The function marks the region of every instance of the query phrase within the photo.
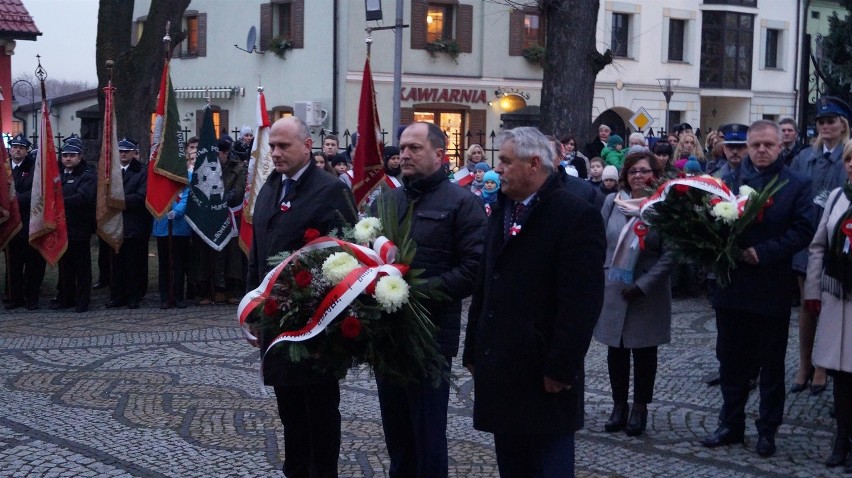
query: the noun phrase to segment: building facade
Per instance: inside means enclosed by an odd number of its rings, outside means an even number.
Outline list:
[[[687,122],[705,132],[725,123],[796,116],[801,24],[805,21],[802,0],[627,0],[601,2],[597,22],[597,48],[612,51],[615,60],[598,75],[591,121],[610,124],[616,132],[629,132],[631,116],[642,108],[654,119],[644,128],[665,129],[667,103],[661,85],[670,84],[669,123]],[[208,91],[219,128],[230,132],[254,121],[256,87],[262,83],[272,119],[291,114],[305,116],[316,134],[355,132],[362,72],[367,51],[365,27],[393,24],[395,1],[384,1],[384,22],[366,22],[363,2],[352,0],[192,0],[182,23],[188,35],[173,59],[172,74],[184,126],[195,135]],[[544,19],[534,7],[515,9],[501,2],[481,0],[413,0],[404,2],[404,23],[410,25],[403,33],[401,91],[393,91],[394,35],[391,31],[372,31],[371,62],[381,124],[391,130],[393,95],[401,98],[401,123],[423,120],[439,123],[450,139],[450,150],[457,156],[471,143],[490,145],[491,132],[499,131],[507,113],[540,104],[543,71],[537,62],[544,49]],[[150,2],[136,2],[134,36],[146,28],[164,28],[144,23]]]

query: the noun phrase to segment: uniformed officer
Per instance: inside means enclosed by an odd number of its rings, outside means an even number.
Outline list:
[[[22,224],[21,230],[10,240],[7,250],[7,264],[9,271],[9,302],[5,308],[10,310],[25,306],[30,310],[38,309],[38,298],[45,271],[46,262],[39,252],[28,243],[29,230],[31,195],[34,172],[35,154],[28,154],[31,144],[23,134],[18,134],[9,141],[12,173],[13,180],[18,202]]]
[[[125,198],[125,208],[123,212],[124,240],[118,253],[113,257],[110,290],[110,299],[106,304],[106,308],[126,307],[136,309],[145,293],[148,279],[148,243],[152,225],[152,218],[145,205],[147,178],[147,170],[138,160],[139,150],[136,142],[126,137],[118,142]]]
[[[92,278],[90,241],[96,227],[95,215],[97,182],[95,174],[87,168],[86,164],[82,159],[82,140],[73,134],[64,144],[61,151],[61,179],[68,237],[68,246],[66,252],[59,261],[59,300],[49,308],[54,309],[62,309],[74,307],[77,313],[88,311],[91,294]]]

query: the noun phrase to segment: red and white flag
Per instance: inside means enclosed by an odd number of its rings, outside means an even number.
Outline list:
[[[125,207],[125,198],[118,146],[113,98],[115,89],[110,81],[108,86],[104,88],[105,96],[105,104],[102,148],[98,167],[97,200],[96,204],[97,232],[98,236],[111,246],[117,254],[123,242],[123,211]]]
[[[11,174],[9,161],[5,147],[0,143],[0,250],[4,249],[11,238],[15,236],[21,228],[22,224],[16,192],[13,179]]]
[[[239,246],[248,255],[253,239],[253,212],[257,195],[274,167],[270,154],[269,143],[269,130],[271,125],[262,88],[258,88],[257,110],[256,118],[258,126],[250,158],[244,200],[242,206],[242,216],[239,231]]]
[[[353,177],[352,186],[356,207],[360,207],[367,198],[372,190],[379,185],[384,173],[382,161],[383,151],[383,146],[380,141],[380,128],[377,110],[369,56],[365,59],[358,117],[358,139],[353,160]]]
[[[460,186],[469,186],[474,179],[474,174],[469,171],[467,167],[461,167],[454,175],[454,181]]]
[[[47,101],[43,98],[40,125],[41,134],[35,163],[31,199],[29,231],[29,241],[31,246],[40,252],[48,264],[56,265],[66,250],[68,242],[62,187],[59,174],[57,157],[53,137]]]

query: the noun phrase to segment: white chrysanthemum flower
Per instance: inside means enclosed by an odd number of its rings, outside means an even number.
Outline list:
[[[749,186],[743,185],[739,187],[739,195],[747,197],[757,193],[757,191]]]
[[[390,313],[397,311],[409,301],[409,285],[401,277],[391,276],[386,276],[379,279],[376,284],[374,296],[384,311]]]
[[[345,252],[337,252],[330,255],[324,262],[322,266],[322,272],[326,279],[332,284],[336,284],[340,282],[353,270],[359,265],[356,259],[351,255]]]
[[[382,231],[382,225],[380,219],[373,217],[368,217],[361,220],[355,225],[353,233],[355,240],[359,243],[365,244],[373,242],[379,235]]]
[[[733,203],[723,201],[712,207],[711,214],[719,220],[725,221],[726,223],[730,224],[737,220],[739,216],[737,205]]]

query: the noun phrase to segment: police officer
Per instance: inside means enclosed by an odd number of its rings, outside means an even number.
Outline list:
[[[73,134],[63,145],[61,153],[61,178],[68,236],[68,248],[59,262],[59,300],[49,308],[54,309],[62,309],[74,307],[78,313],[87,311],[90,303],[92,280],[90,240],[96,228],[95,214],[97,183],[96,175],[87,168],[86,164],[82,159],[82,140]]]
[[[39,252],[29,244],[29,231],[31,192],[34,174],[35,154],[28,154],[31,144],[23,134],[18,134],[9,141],[12,176],[19,206],[22,224],[21,230],[10,240],[7,250],[7,264],[9,271],[9,302],[5,308],[11,310],[24,306],[29,310],[38,309],[38,298],[45,271],[46,262]]]
[[[118,142],[125,198],[125,208],[123,212],[124,240],[118,253],[113,257],[110,290],[110,299],[106,304],[107,308],[127,307],[135,310],[145,293],[148,279],[148,243],[152,225],[152,218],[145,205],[147,178],[147,169],[138,161],[139,151],[136,142],[126,137]]]

